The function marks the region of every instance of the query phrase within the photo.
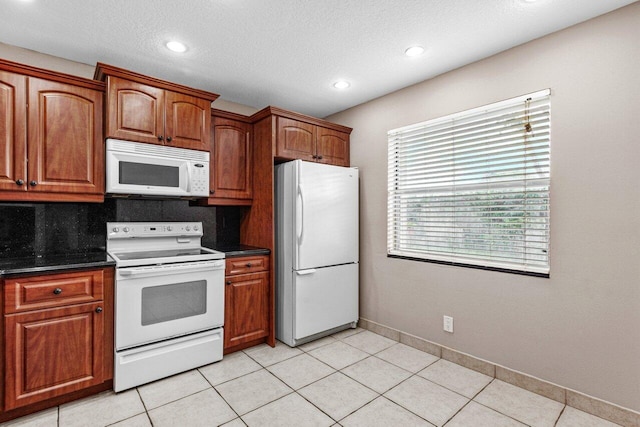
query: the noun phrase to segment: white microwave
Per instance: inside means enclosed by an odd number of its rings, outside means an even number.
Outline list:
[[[157,145],[111,139],[106,139],[106,193],[160,197],[207,197],[209,193],[209,152]]]

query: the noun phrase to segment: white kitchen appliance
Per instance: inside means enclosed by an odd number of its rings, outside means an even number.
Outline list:
[[[115,291],[115,349],[114,388],[116,392],[220,360],[223,351],[224,295],[224,253],[201,247],[202,226],[200,222],[155,223],[143,222],[109,222],[107,226],[107,251],[116,262]]]
[[[111,139],[106,139],[106,193],[115,194],[138,195],[152,197],[178,197],[189,198],[209,196],[209,152],[157,145]]]
[[[276,166],[276,337],[292,347],[349,327],[355,327],[358,319],[359,265],[358,169],[348,168],[296,160]]]

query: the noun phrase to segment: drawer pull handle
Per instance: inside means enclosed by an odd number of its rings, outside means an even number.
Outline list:
[[[226,281],[226,285],[230,285],[233,283],[230,281]]]
[[[252,267],[252,264],[249,262],[244,265],[248,268]]]
[[[55,288],[53,291],[54,294],[57,295],[61,294],[62,293],[62,289],[60,288]]]
[[[103,312],[103,308],[101,307],[97,307],[95,310],[96,314],[97,312],[98,314]]]

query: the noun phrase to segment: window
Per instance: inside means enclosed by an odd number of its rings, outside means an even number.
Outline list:
[[[400,257],[537,275],[548,277],[549,267],[550,111],[549,89],[531,94],[425,122],[388,131],[388,256]]]

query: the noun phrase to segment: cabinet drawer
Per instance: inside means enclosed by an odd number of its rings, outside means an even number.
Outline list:
[[[6,279],[4,286],[5,313],[13,313],[31,310],[103,300],[104,270],[93,270],[77,272],[19,278]]]
[[[269,256],[256,256],[232,258],[226,259],[226,270],[225,275],[233,275],[249,273],[261,271],[265,271],[269,269],[269,264],[268,262]]]

